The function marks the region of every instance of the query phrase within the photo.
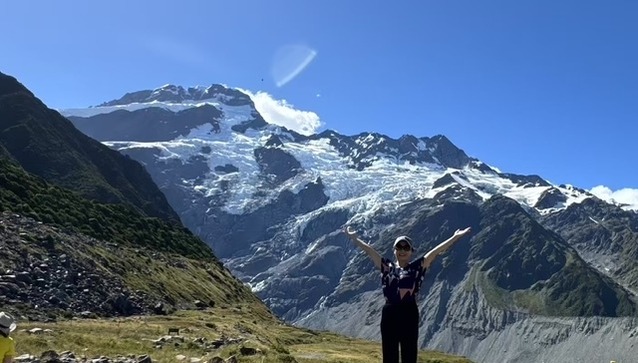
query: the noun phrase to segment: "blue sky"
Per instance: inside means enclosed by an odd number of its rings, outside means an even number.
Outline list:
[[[540,175],[554,183],[569,183],[588,189],[601,185],[615,190],[638,187],[635,168],[638,151],[638,39],[638,1],[499,0],[393,1],[274,0],[190,1],[23,1],[11,0],[2,4],[3,20],[0,24],[0,71],[15,76],[52,108],[82,107],[117,98],[127,92],[158,87],[167,83],[189,86],[219,83],[246,89],[290,110],[312,129],[333,129],[348,135],[369,131],[396,137],[406,134],[421,136],[445,135],[470,155],[507,172]]]

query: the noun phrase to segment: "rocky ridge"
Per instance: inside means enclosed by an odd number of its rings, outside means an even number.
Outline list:
[[[0,248],[3,258],[0,264],[0,302],[4,305],[19,309],[31,319],[44,320],[55,318],[56,315],[89,317],[138,314],[151,312],[156,303],[142,292],[129,290],[121,279],[106,274],[95,266],[94,262],[63,251],[73,249],[83,243],[98,244],[102,242],[88,238],[67,234],[57,228],[47,226],[32,219],[5,211],[0,216]],[[105,244],[107,248],[116,249],[116,245]]]
[[[88,318],[153,314],[166,314],[175,309],[202,309],[244,297],[244,301],[257,301],[237,280],[234,287],[220,279],[236,279],[223,267],[220,272],[210,263],[192,261],[183,257],[161,253],[145,248],[125,247],[54,227],[17,214],[5,211],[0,214],[0,252],[3,258],[0,262],[0,303],[6,306],[6,310],[27,320],[47,321],[73,317]],[[188,291],[181,297],[167,291],[163,284],[188,283],[176,276],[181,270],[188,274],[192,271],[198,275],[188,277],[195,279],[207,279],[211,281],[200,280],[202,291]],[[210,297],[215,292],[203,290],[214,288],[205,284],[216,284],[220,287],[225,287],[225,295],[220,295],[217,301]],[[131,279],[138,276],[148,281],[132,288]],[[156,274],[166,270],[173,271],[172,280]],[[114,259],[118,255],[126,258]]]

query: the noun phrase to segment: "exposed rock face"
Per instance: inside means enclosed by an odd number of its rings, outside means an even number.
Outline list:
[[[536,175],[521,175],[509,173],[500,173],[499,175],[512,181],[520,186],[545,186],[549,187],[551,185],[547,181]]]
[[[295,176],[301,169],[301,164],[293,156],[279,148],[275,147],[261,147],[254,150],[256,160],[262,173],[269,177],[269,182],[274,185],[278,185]]]
[[[204,105],[197,108],[192,108],[177,112],[173,112],[157,107],[143,109],[135,112],[129,112],[122,110],[113,113],[97,115],[91,120],[81,118],[73,119],[75,125],[87,135],[101,141],[137,140],[138,141],[168,141],[188,134],[190,130],[200,125],[209,124],[208,132],[212,133],[219,132],[219,121],[223,114],[220,110],[211,105]]]
[[[445,174],[444,176],[436,180],[433,185],[433,188],[439,188],[452,184],[457,183],[457,182],[451,174]]]
[[[442,135],[438,135],[429,140],[428,144],[432,145],[433,150],[432,154],[435,159],[442,164],[453,168],[460,169],[468,165],[471,160],[465,153],[454,145],[449,139]]]
[[[617,206],[611,205],[598,199],[588,199],[582,203],[573,205],[561,211],[543,217],[541,221],[546,227],[557,232],[568,242],[578,250],[580,255],[599,270],[627,288],[635,292],[638,286],[638,266],[635,261],[638,256],[638,214],[633,211],[626,211]]]
[[[554,188],[549,188],[543,193],[537,202],[534,207],[540,209],[544,209],[553,208],[561,205],[567,201],[567,197],[563,194],[558,189]]]
[[[377,133],[364,133],[350,137],[340,135],[332,131],[327,131],[310,137],[310,139],[318,139],[327,138],[332,146],[343,156],[350,159],[350,166],[362,171],[384,156],[391,156],[401,161],[405,161],[411,164],[423,163],[438,164],[453,168],[462,168],[472,164],[473,159],[467,156],[464,151],[458,148],[442,135],[438,135],[431,138],[425,137],[419,138],[409,135],[402,136],[398,141]]]

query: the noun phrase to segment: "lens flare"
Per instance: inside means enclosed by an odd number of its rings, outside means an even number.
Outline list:
[[[304,45],[287,45],[280,48],[275,55],[271,72],[272,76],[277,87],[281,87],[291,81],[307,68],[317,55],[317,51]]]

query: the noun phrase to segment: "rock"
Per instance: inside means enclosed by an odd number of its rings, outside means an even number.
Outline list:
[[[177,342],[184,343],[185,339],[183,336],[175,335],[166,335],[162,337],[161,337],[156,341],[154,342]]]
[[[92,319],[96,318],[96,315],[90,311],[84,311],[80,313],[80,315],[81,317],[87,319]]]
[[[15,283],[17,281],[16,276],[17,275],[8,274],[6,275],[4,275],[0,276],[0,280],[4,281],[11,282]]]
[[[134,312],[135,308],[128,296],[126,296],[123,294],[119,294],[111,297],[105,303],[110,306],[116,312],[126,316],[130,315]]]
[[[68,358],[75,358],[75,356],[73,352],[69,351],[65,351],[61,353],[60,352],[60,356]]]
[[[218,339],[210,342],[210,346],[216,349],[220,347],[225,344],[225,341],[222,339]]]
[[[207,304],[199,300],[195,300],[194,303],[194,305],[198,308],[206,308],[207,306]]]
[[[202,359],[200,358],[193,357],[191,358],[190,359],[190,363],[198,363],[202,362]]]
[[[207,363],[224,363],[224,359],[218,356],[217,356],[210,358]]]
[[[52,350],[49,350],[42,353],[40,358],[42,363],[60,363],[60,357],[58,353]]]
[[[16,280],[24,283],[30,285],[32,284],[32,279],[29,273],[27,272],[18,272],[15,276],[15,278]]]
[[[231,356],[227,359],[226,359],[225,363],[238,363],[238,361],[236,357],[236,356],[232,355],[234,356]]]
[[[32,334],[40,334],[44,333],[44,330],[40,328],[33,328],[29,330],[28,329],[27,333]]]
[[[541,194],[541,195],[534,207],[541,209],[546,209],[555,207],[559,206],[567,201],[567,197],[559,190],[555,188],[549,188]]]
[[[157,315],[166,315],[167,313],[167,312],[164,307],[164,305],[162,302],[158,302],[153,308],[153,313]]]
[[[17,295],[20,290],[18,286],[15,283],[2,281],[1,283],[0,281],[0,295],[4,295],[8,297],[13,297],[17,296]]]
[[[182,361],[186,359],[186,356],[181,354],[180,354],[175,357],[177,361]]]
[[[152,363],[150,356],[146,355],[142,355],[137,358],[137,363]]]
[[[194,343],[198,344],[199,345],[205,344],[206,340],[206,338],[204,337],[200,337],[195,339],[194,338]]]
[[[242,346],[240,349],[240,354],[243,355],[247,356],[248,355],[253,355],[257,354],[257,350],[255,348],[247,347]]]
[[[14,358],[14,361],[17,362],[29,362],[34,360],[36,358],[33,356],[28,354],[24,354]]]

